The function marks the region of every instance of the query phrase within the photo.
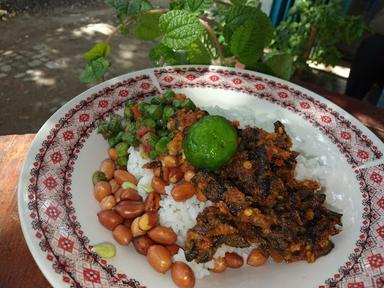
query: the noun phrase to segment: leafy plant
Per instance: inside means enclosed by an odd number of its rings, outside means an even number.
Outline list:
[[[307,60],[333,66],[337,64],[341,57],[341,53],[337,47],[338,44],[343,43],[351,44],[359,40],[367,29],[360,16],[349,16],[345,15],[342,4],[342,0],[333,0],[329,1],[319,0],[296,0],[295,5],[289,10],[289,17],[276,28],[275,33],[275,37],[272,44],[273,48],[280,51],[286,51],[294,55],[294,65],[293,70],[297,70],[300,74],[307,66]]]
[[[153,66],[188,64],[215,64],[231,66],[245,66],[249,69],[260,71],[286,79],[290,78],[296,69],[301,69],[307,65],[306,61],[309,59],[329,65],[334,65],[341,56],[335,45],[342,41],[350,43],[361,37],[365,29],[359,17],[344,16],[340,0],[298,0],[292,8],[288,19],[280,24],[275,31],[269,18],[260,8],[259,0],[171,0],[168,9],[156,8],[147,0],[106,0],[105,2],[116,10],[119,25],[104,42],[98,43],[83,56],[88,62],[80,77],[81,81],[86,83],[102,80],[110,65],[108,58],[111,49],[109,44],[114,35],[119,32],[143,41],[157,41],[157,45],[148,53]]]
[[[273,28],[270,20],[267,15],[260,10],[260,3],[255,0],[233,0],[229,1],[219,0],[180,0],[170,1],[168,9],[155,8],[148,0],[106,0],[105,2],[116,10],[117,17],[120,24],[104,42],[98,43],[83,56],[88,62],[79,79],[86,83],[102,80],[110,65],[108,58],[111,48],[109,44],[113,36],[120,31],[124,34],[144,41],[155,40],[158,44],[149,52],[149,57],[154,66],[185,64],[216,64],[233,66],[237,64],[244,64],[250,69],[265,71],[283,78],[289,78],[291,74],[291,55],[280,52],[267,53],[263,50],[270,44],[273,36]],[[284,59],[284,72],[279,68],[281,59]]]

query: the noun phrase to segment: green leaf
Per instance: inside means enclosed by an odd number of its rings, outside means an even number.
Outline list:
[[[156,13],[149,13],[143,14],[138,16],[137,21],[133,30],[133,34],[137,39],[144,40],[151,40],[156,38],[160,36],[161,34],[159,28],[159,19],[161,15],[161,11]]]
[[[191,13],[184,10],[172,10],[167,13],[162,15],[160,18],[159,26],[160,30],[164,36],[162,40],[162,43],[171,48],[176,49],[181,49],[186,47],[198,39],[201,35],[203,31],[203,26],[195,16]]]
[[[263,32],[260,26],[256,26],[253,21],[248,21],[243,25],[239,26],[235,31],[232,36],[230,49],[231,51],[241,63],[251,66],[256,64],[262,54],[264,46],[263,39]]]
[[[208,48],[200,41],[194,41],[188,48],[188,53],[189,63],[192,64],[211,64],[211,58],[212,56]]]
[[[249,6],[238,6],[229,9],[225,17],[226,24],[224,28],[224,36],[227,42],[231,44],[231,39],[234,32],[239,26],[244,24],[249,21],[253,22],[257,27],[259,27],[262,34],[260,37],[262,38],[263,46],[267,45],[271,42],[273,35],[273,28],[272,23],[268,16],[258,8]]]
[[[188,10],[192,12],[198,11],[201,6],[202,8],[202,6],[204,2],[204,0],[187,0],[185,5]]]
[[[265,72],[273,75],[283,79],[289,80],[292,75],[293,71],[293,56],[289,53],[277,53],[279,54],[275,54],[268,56],[264,62],[265,68],[267,68]]]
[[[176,58],[175,52],[170,48],[161,43],[160,43],[150,50],[149,57],[151,61],[154,66],[171,65],[175,65],[176,63],[175,56]]]
[[[98,43],[91,49],[83,55],[84,59],[88,61],[92,61],[98,59],[96,58],[104,57],[108,56],[110,52],[111,48],[110,45],[104,42],[99,42],[101,43]]]
[[[231,3],[237,6],[244,5],[247,3],[247,0],[230,0]]]
[[[127,0],[105,0],[105,3],[110,6],[116,9],[118,16],[134,16],[142,13],[152,9],[153,7],[149,1],[145,0],[135,0],[131,1]]]
[[[149,10],[153,9],[153,8],[152,4],[148,1],[144,0],[134,0],[129,4],[126,15],[130,16],[134,16],[145,12]]]
[[[110,65],[109,60],[103,57],[101,57],[88,63],[80,75],[80,81],[84,83],[96,82],[97,81],[101,80],[102,78],[108,70],[108,69]]]

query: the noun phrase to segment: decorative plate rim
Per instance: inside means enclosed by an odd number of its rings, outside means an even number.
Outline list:
[[[159,71],[170,71],[180,69],[198,69],[227,70],[242,74],[253,75],[266,80],[274,81],[305,94],[324,104],[331,109],[330,111],[336,112],[355,125],[357,129],[362,130],[364,136],[368,139],[373,141],[383,152],[384,146],[377,136],[354,117],[338,106],[327,99],[315,93],[296,84],[274,77],[264,74],[247,70],[218,66],[192,65],[183,65],[181,66],[173,66],[157,68],[151,68],[128,73],[119,76],[99,84],[87,90],[70,100],[51,116],[40,129],[36,135],[25,157],[19,178],[18,189],[18,205],[19,215],[23,233],[30,251],[39,267],[52,286],[57,285],[58,274],[53,270],[51,263],[44,258],[36,240],[31,232],[31,225],[28,213],[26,195],[26,188],[30,184],[28,180],[33,157],[50,131],[63,115],[81,101],[99,91],[126,79],[142,75],[148,76],[155,89],[161,92],[163,90],[159,78],[156,74]],[[384,164],[384,159],[378,156],[379,162],[369,161],[364,164],[368,168],[374,164]]]

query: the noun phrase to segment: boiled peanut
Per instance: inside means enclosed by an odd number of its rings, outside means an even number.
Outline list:
[[[123,170],[116,170],[113,175],[115,180],[121,185],[122,183],[126,182],[130,182],[136,185],[137,185],[137,181],[136,177],[127,171]]]
[[[171,229],[167,227],[161,226],[156,226],[156,227],[152,229],[148,232],[148,236],[153,240],[158,243],[166,245],[170,245],[175,243],[177,239],[177,236],[175,232]]]
[[[177,255],[180,248],[177,244],[170,244],[172,245],[167,245],[165,246],[170,252],[172,256],[176,255],[176,253]]]
[[[110,184],[106,181],[100,181],[96,183],[94,187],[94,196],[99,203],[104,197],[105,197],[111,194],[112,192],[112,190]]]
[[[214,267],[210,269],[209,270],[216,273],[220,273],[225,271],[226,269],[226,262],[224,258],[224,257],[213,258],[214,266]]]
[[[105,211],[101,211],[97,214],[98,216],[99,222],[106,228],[110,230],[113,230],[115,227],[123,222],[123,218],[113,210],[103,210]]]
[[[157,176],[152,177],[151,186],[154,190],[154,192],[161,193],[159,194],[163,194],[165,193],[165,189],[166,183],[163,179]]]
[[[114,196],[116,200],[116,201],[118,204],[121,200],[121,195],[124,190],[125,189],[119,188],[114,194]]]
[[[159,194],[155,192],[152,192],[147,195],[147,196],[144,203],[144,210],[147,212],[154,212],[159,210],[160,206],[160,200],[161,198]]]
[[[183,173],[180,168],[175,167],[170,169],[169,178],[169,182],[173,184],[174,184],[180,181],[183,177]]]
[[[174,200],[180,202],[180,201],[184,201],[190,198],[197,193],[196,192],[195,186],[188,182],[184,182],[182,183],[177,185],[173,188],[171,193]]]
[[[115,179],[111,179],[109,182],[109,183],[111,186],[112,191],[113,195],[120,187],[120,183],[119,185]]]
[[[146,234],[146,231],[141,230],[139,226],[139,223],[140,217],[136,217],[133,221],[131,225],[131,231],[133,235],[133,237],[141,236],[142,235]]]
[[[147,257],[149,264],[157,271],[161,273],[163,273],[167,272],[170,268],[172,264],[172,257],[170,253],[164,246],[160,245],[152,245],[148,250]]]
[[[140,201],[142,200],[142,198],[136,190],[132,189],[124,189],[121,193],[120,197],[122,201],[123,200],[127,200]]]
[[[117,157],[117,153],[115,149],[116,148],[111,148],[108,150],[108,154],[111,160],[116,161]]]
[[[100,206],[101,210],[107,210],[111,209],[116,205],[116,201],[114,196],[113,195],[109,195],[105,197],[100,201]]]
[[[149,237],[143,235],[141,236],[135,237],[133,240],[133,245],[138,253],[143,255],[147,255],[149,247],[155,244]]]
[[[117,213],[121,215],[124,219],[134,218],[143,214],[144,210],[144,203],[140,201],[133,201],[125,200],[120,202],[116,205],[115,209]]]
[[[105,174],[108,180],[112,179],[115,169],[115,165],[114,161],[110,159],[106,159],[101,163],[100,170],[101,171]]]
[[[184,176],[184,180],[188,182],[191,182],[191,179],[195,176],[195,172],[194,172],[190,170],[189,170],[185,172]]]
[[[165,167],[170,167],[168,168],[175,167],[176,167],[178,163],[176,162],[178,162],[176,157],[174,156],[168,155],[163,157],[162,162]]]
[[[124,225],[121,224],[116,227],[115,228],[112,233],[113,237],[119,244],[124,245],[128,245],[131,241],[133,237],[130,229]]]
[[[256,267],[261,266],[265,264],[268,258],[268,257],[263,254],[259,248],[256,248],[252,250],[248,256],[247,260],[247,264]]]
[[[158,216],[157,212],[148,212],[139,217],[139,228],[144,231],[147,231],[153,228],[157,224],[158,220]]]
[[[239,268],[242,266],[244,262],[243,257],[234,252],[229,252],[225,253],[225,262],[227,267],[232,268]]]
[[[190,267],[185,263],[180,261],[176,261],[172,266],[171,274],[173,282],[180,288],[193,288],[195,284],[195,277],[194,273]]]

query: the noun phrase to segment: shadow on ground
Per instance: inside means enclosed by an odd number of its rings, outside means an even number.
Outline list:
[[[0,22],[0,99],[0,135],[37,132],[44,122],[59,108],[69,100],[88,88],[77,79],[85,63],[81,55],[90,48],[95,42],[104,40],[116,24],[114,12],[101,2],[97,1],[85,7],[75,7],[60,8],[50,12],[49,14],[21,15],[6,22]],[[107,78],[111,78],[128,72],[149,67],[150,65],[147,54],[153,43],[145,43],[137,41],[129,37],[117,35],[112,42],[112,66]]]

